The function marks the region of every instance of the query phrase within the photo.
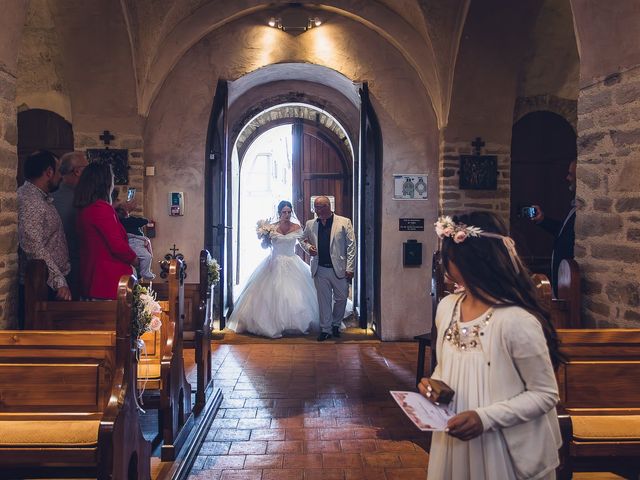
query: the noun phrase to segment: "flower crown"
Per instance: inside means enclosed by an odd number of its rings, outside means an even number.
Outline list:
[[[489,232],[485,232],[478,227],[468,225],[454,222],[450,216],[441,216],[434,224],[437,236],[441,239],[448,237],[458,244],[462,243],[469,237],[484,237],[500,239],[507,251],[514,268],[517,273],[523,271],[524,267],[517,253],[514,240],[511,237]]]
[[[462,243],[469,237],[480,237],[484,230],[474,226],[468,226],[462,223],[457,223],[449,216],[440,216],[435,224],[434,222],[436,233],[440,239],[447,237],[452,238],[455,243]]]

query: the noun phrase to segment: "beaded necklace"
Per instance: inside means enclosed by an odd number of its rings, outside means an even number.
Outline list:
[[[449,326],[445,333],[445,340],[451,342],[453,346],[461,350],[474,349],[478,347],[479,343],[479,336],[484,335],[483,328],[488,325],[494,310],[493,306],[489,308],[481,322],[476,322],[470,327],[465,326],[459,327],[456,315],[463,296],[455,304],[452,314],[452,318]]]

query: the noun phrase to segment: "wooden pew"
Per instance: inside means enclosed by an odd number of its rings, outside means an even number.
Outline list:
[[[213,386],[212,377],[211,336],[213,317],[213,301],[214,297],[213,293],[214,285],[209,286],[208,279],[208,264],[211,259],[210,253],[206,249],[201,251],[200,255],[199,286],[199,295],[200,299],[199,308],[199,316],[195,333],[195,358],[197,370],[196,409],[202,409],[206,401],[207,391]]]
[[[144,438],[140,427],[135,399],[136,371],[136,355],[131,336],[132,291],[136,279],[123,276],[119,283],[117,307],[113,311],[114,331],[0,331],[0,477],[5,478],[24,478],[60,476],[90,476],[100,480],[115,479],[133,479],[148,480],[150,476],[150,444]]]
[[[200,254],[199,269],[199,284],[184,284],[183,320],[185,327],[183,334],[185,336],[189,335],[190,342],[183,341],[185,348],[192,345],[195,350],[195,359],[197,375],[196,395],[194,408],[196,413],[201,410],[206,401],[207,393],[212,387],[211,352],[211,334],[213,318],[213,286],[208,287],[208,261],[211,257],[207,250],[202,250]],[[154,288],[160,300],[168,297],[168,283],[155,283]]]
[[[145,333],[142,338],[145,342],[147,356],[142,356],[138,369],[138,387],[146,390],[143,398],[144,408],[158,408],[159,432],[163,442],[162,449],[162,461],[173,461],[193,425],[191,402],[191,385],[185,380],[182,345],[182,317],[179,313],[180,290],[181,286],[179,269],[181,261],[173,260],[170,267],[168,303],[164,305],[167,315],[163,320],[161,331]],[[47,296],[46,277],[47,271],[43,261],[33,261],[28,263],[25,281],[25,301],[28,306],[25,322],[26,329],[51,330],[115,330],[113,315],[117,304],[111,301],[81,302],[76,301],[70,302],[48,301]]]
[[[562,467],[558,478],[570,478],[574,471],[599,471],[614,472],[626,478],[637,478],[640,474],[640,373],[640,329],[559,329],[560,350],[566,357],[557,374],[561,400],[560,419],[564,443]]]
[[[576,261],[572,259],[565,259],[560,262],[558,273],[558,296],[554,299],[552,287],[546,275],[542,274],[533,274],[532,277],[540,300],[548,310],[550,314],[552,322],[556,329],[563,328],[581,328],[580,316],[581,312],[581,277],[579,267]]]

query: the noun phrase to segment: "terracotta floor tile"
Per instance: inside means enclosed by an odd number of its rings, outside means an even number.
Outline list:
[[[222,472],[221,480],[261,480],[262,472],[258,470],[226,470]]]
[[[306,441],[304,445],[305,453],[337,453],[341,452],[340,441],[336,440],[320,440],[316,441]]]
[[[401,452],[399,456],[403,467],[422,467],[426,468],[428,464],[429,456],[426,452],[405,453]]]
[[[251,430],[224,429],[219,429],[215,436],[215,441],[246,441],[250,439]]]
[[[388,468],[389,467],[402,467],[398,454],[394,453],[382,453],[374,453],[362,454],[365,466],[370,467]]]
[[[361,455],[356,453],[323,453],[323,468],[362,468],[363,464]]]
[[[298,440],[287,440],[285,441],[269,441],[267,448],[267,453],[303,453],[303,442]]]
[[[283,468],[322,468],[322,454],[285,454]]]
[[[402,452],[413,453],[416,451],[416,447],[414,443],[409,441],[393,440],[385,440],[377,439],[375,441],[377,446],[377,450],[383,452]]]
[[[355,440],[341,440],[340,444],[342,452],[347,453],[366,453],[375,452],[377,448],[376,440],[372,439],[359,439]]]
[[[374,468],[367,469],[344,469],[345,476],[345,480],[386,480],[385,471],[381,468],[374,469]]]
[[[205,441],[202,446],[199,453],[201,455],[225,455],[229,453],[230,446],[230,442],[209,442]]]
[[[291,429],[286,429],[286,440],[317,440],[319,437],[319,433],[317,429],[309,428],[295,428]]]
[[[236,429],[270,429],[271,418],[243,418],[239,419]]]
[[[344,480],[344,469],[327,469],[323,468],[321,469],[305,469],[304,476],[304,480]]]
[[[242,442],[233,442],[230,447],[229,454],[234,456],[234,454],[239,455],[262,454],[266,453],[267,445],[267,441],[244,441]]]
[[[221,470],[230,469],[242,469],[244,465],[245,459],[245,455],[218,455],[214,456],[208,456],[202,469],[217,469]]]
[[[385,472],[387,480],[427,480],[427,470],[424,468],[387,468]]]
[[[304,470],[300,469],[263,469],[262,472],[262,480],[303,480],[304,476]]]
[[[244,465],[244,469],[263,469],[261,468],[276,469],[283,468],[283,455],[279,454],[268,454],[264,455],[247,455]]]
[[[267,429],[255,429],[250,431],[251,435],[251,440],[285,440],[285,429],[273,429],[269,428]]]
[[[223,472],[222,470],[197,470],[199,471],[194,471],[189,475],[188,480],[220,480]]]

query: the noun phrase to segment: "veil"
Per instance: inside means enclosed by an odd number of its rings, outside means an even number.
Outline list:
[[[278,206],[282,201],[286,201],[291,203],[292,214],[291,215],[290,222],[298,225],[302,227],[302,224],[296,214],[294,206],[293,208],[293,203],[288,200],[284,199],[279,201],[273,205],[273,216],[272,214],[273,223],[279,222],[280,218],[278,211]]]

